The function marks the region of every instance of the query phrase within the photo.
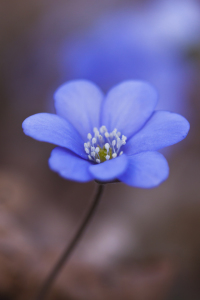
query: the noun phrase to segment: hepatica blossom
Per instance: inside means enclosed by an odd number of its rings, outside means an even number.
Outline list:
[[[57,172],[64,178],[80,182],[95,180],[103,182],[121,181],[131,186],[146,188],[155,187],[168,177],[169,169],[167,161],[161,153],[156,151],[162,148],[177,143],[186,137],[189,129],[189,123],[185,118],[178,114],[165,111],[155,111],[158,98],[156,90],[147,82],[139,81],[125,81],[112,88],[105,97],[102,92],[96,85],[89,81],[83,80],[74,80],[63,85],[55,92],[55,104],[56,114],[40,113],[29,117],[22,123],[25,134],[40,141],[48,142],[58,146],[52,152],[49,161],[49,165],[52,170]]]
[[[147,81],[154,85],[161,96],[158,105],[158,109],[167,109],[188,115],[188,105],[190,90],[194,81],[194,77],[196,72],[196,65],[192,64],[186,55],[191,47],[199,44],[200,30],[200,6],[197,0],[155,0],[126,8],[103,14],[95,20],[93,26],[72,35],[71,39],[66,40],[58,54],[63,81],[70,79],[84,78],[93,81],[105,91],[107,91],[113,86],[124,80],[131,79],[138,79]]]

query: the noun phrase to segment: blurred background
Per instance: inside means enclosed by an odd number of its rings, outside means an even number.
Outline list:
[[[30,115],[41,112],[54,112],[53,98],[54,92],[61,84],[68,80],[79,78],[92,80],[106,92],[114,85],[125,79],[140,79],[149,81],[158,89],[160,97],[158,109],[168,110],[180,113],[190,121],[191,129],[187,138],[177,145],[171,147],[164,152],[169,162],[170,168],[170,178],[157,188],[149,190],[128,187],[120,183],[107,186],[98,210],[82,240],[68,263],[63,269],[52,288],[47,299],[86,300],[195,300],[200,299],[200,150],[200,103],[200,2],[196,0],[159,0],[155,1],[107,0],[96,1],[88,0],[28,0],[8,1],[0,0],[0,171],[0,300],[18,300],[29,299],[34,296],[74,233],[94,194],[96,187],[94,182],[82,184],[62,179],[48,168],[48,158],[54,146],[38,142],[24,135],[21,128],[22,121]]]

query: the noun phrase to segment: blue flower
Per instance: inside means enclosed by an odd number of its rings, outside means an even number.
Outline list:
[[[153,87],[146,82],[138,81],[125,81],[111,89],[106,97],[96,85],[87,80],[74,80],[63,85],[55,92],[55,104],[56,114],[41,113],[28,117],[23,123],[23,129],[25,134],[40,141],[48,142],[59,146],[52,151],[49,161],[49,165],[52,170],[57,172],[64,178],[80,182],[87,182],[95,179],[102,182],[109,182],[117,179],[131,186],[146,188],[155,187],[168,177],[169,169],[166,159],[157,150],[176,143],[185,138],[189,129],[189,122],[180,115],[165,111],[154,111],[157,103],[157,93]]]
[[[200,34],[200,6],[198,1],[186,0],[159,0],[157,1],[151,1],[144,5],[117,10],[100,16],[95,22],[93,26],[84,31],[73,35],[71,39],[66,40],[62,47],[58,57],[63,81],[70,79],[84,78],[93,81],[105,91],[122,81],[129,79],[138,79],[147,81],[154,85],[159,92],[160,98],[158,109],[165,109],[175,111],[181,113],[188,114],[188,101],[196,70],[196,66],[186,59],[186,54],[191,46],[198,45]]]

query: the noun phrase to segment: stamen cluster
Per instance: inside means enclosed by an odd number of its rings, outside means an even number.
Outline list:
[[[111,159],[123,154],[123,151],[119,151],[121,147],[126,144],[127,137],[123,135],[121,137],[121,133],[115,129],[111,132],[109,133],[106,127],[107,126],[101,126],[99,130],[96,127],[93,129],[94,135],[93,137],[91,133],[88,133],[87,137],[89,141],[85,143],[84,144],[85,151],[88,155],[89,160],[91,160],[97,163],[100,163]]]

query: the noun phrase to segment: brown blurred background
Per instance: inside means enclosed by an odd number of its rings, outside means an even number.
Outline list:
[[[81,184],[64,180],[49,170],[48,161],[52,145],[37,142],[25,136],[22,131],[21,124],[26,117],[38,112],[52,110],[54,91],[62,82],[57,63],[57,54],[61,45],[66,38],[81,28],[89,28],[102,13],[126,6],[134,9],[135,1],[103,0],[99,1],[85,0],[48,0],[26,0],[10,1],[0,0],[0,142],[0,300],[15,300],[31,299],[39,288],[66,245],[74,233],[80,220],[93,196],[96,186],[94,182]],[[179,145],[173,146],[173,155],[169,156],[170,178],[158,188],[148,190],[136,189],[120,184],[108,185],[98,210],[90,226],[68,264],[63,270],[50,292],[49,299],[88,300],[192,300],[200,299],[200,148],[199,95],[200,65],[198,57],[195,62],[197,71],[193,88],[190,93],[189,105],[191,129],[188,138]]]

